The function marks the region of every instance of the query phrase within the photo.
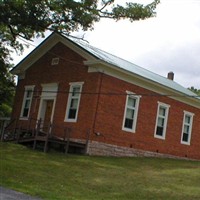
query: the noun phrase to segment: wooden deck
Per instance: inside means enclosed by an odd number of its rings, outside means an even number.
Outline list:
[[[49,130],[47,131],[43,131],[44,127],[41,130],[41,121],[37,121],[37,125],[35,129],[31,129],[30,123],[29,126],[25,128],[23,126],[23,128],[15,124],[14,128],[7,127],[2,137],[1,138],[2,141],[19,143],[20,144],[32,146],[33,149],[38,149],[38,147],[44,151],[44,152],[48,152],[51,148],[55,148],[56,147],[65,153],[76,153],[85,154],[87,153],[87,149],[89,138],[90,132],[88,129],[85,133],[85,139],[81,139],[73,138],[71,132],[72,134],[72,132],[71,128],[66,127],[62,127],[63,133],[63,137],[59,137],[54,133],[53,135],[52,130],[53,124],[49,124],[48,128],[45,130]]]

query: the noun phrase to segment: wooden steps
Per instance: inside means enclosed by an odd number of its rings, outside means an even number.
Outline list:
[[[85,139],[76,139],[71,137],[73,132],[71,128],[63,127],[60,128],[63,130],[63,137],[59,137],[55,134],[52,134],[52,130],[53,124],[49,124],[48,128],[46,132],[44,131],[44,127],[40,129],[41,125],[41,120],[38,120],[36,124],[37,125],[35,129],[30,129],[30,121],[28,128],[25,128],[15,125],[15,128],[13,130],[9,129],[8,128],[6,133],[5,131],[5,136],[2,141],[14,142],[19,143],[25,145],[32,145],[32,149],[37,149],[38,146],[40,146],[40,149],[43,148],[43,151],[46,152],[51,148],[54,146],[61,146],[61,149],[63,149],[65,153],[69,153],[78,152],[85,154],[87,152],[87,148],[89,139],[90,132],[88,129],[85,133]]]
[[[37,149],[37,143],[41,143],[42,142],[44,147],[43,150],[45,152],[47,152],[51,146],[54,146],[51,144],[55,144],[63,146],[64,150],[65,148],[65,153],[72,152],[69,150],[73,148],[80,149],[80,152],[86,152],[87,145],[86,141],[84,144],[82,141],[74,141],[73,138],[72,138],[68,140],[63,140],[62,138],[52,137],[47,137],[46,135],[40,136],[42,135],[38,135],[34,137],[33,136],[28,138],[20,138],[17,140],[15,140],[15,142],[26,145],[26,143],[33,143],[33,149]]]

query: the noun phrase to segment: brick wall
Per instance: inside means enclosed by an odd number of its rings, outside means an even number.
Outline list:
[[[199,109],[190,106],[172,99],[165,96],[158,96],[154,93],[145,89],[106,75],[104,75],[102,85],[102,93],[114,92],[121,94],[126,94],[126,90],[139,94],[154,94],[149,96],[142,96],[140,100],[136,132],[133,133],[122,131],[122,126],[126,99],[126,95],[101,95],[99,100],[98,115],[96,120],[94,132],[99,133],[100,137],[94,134],[93,140],[114,145],[127,147],[167,154],[172,154],[176,156],[196,158],[200,159],[200,113]],[[165,140],[154,138],[158,101],[170,105],[166,135]],[[181,139],[184,110],[195,113],[193,124],[192,136],[190,145],[185,145],[180,143]]]
[[[73,131],[72,132],[73,136],[78,135],[84,137],[85,133],[93,126],[94,119],[94,115],[96,108],[96,102],[97,96],[88,93],[97,93],[98,89],[100,74],[96,73],[88,73],[88,68],[83,63],[84,59],[79,55],[60,43],[59,43],[43,56],[29,68],[27,70],[25,75],[25,79],[19,80],[16,94],[13,113],[11,118],[18,118],[20,115],[23,100],[24,92],[24,87],[27,85],[35,85],[34,91],[41,95],[42,88],[41,84],[54,83],[58,83],[58,91],[56,100],[55,109],[53,120],[53,123],[60,127],[71,127]],[[70,87],[69,82],[84,82],[83,87],[80,104],[79,111],[78,119],[77,123],[72,123],[64,122],[69,90]],[[37,118],[39,109],[40,99],[33,98],[30,113],[30,117]],[[52,58],[60,57],[59,65],[51,65]],[[57,134],[61,136],[63,135],[63,131],[59,131],[62,129],[57,129],[56,135]],[[27,120],[22,120],[20,124],[26,124]]]
[[[200,113],[199,109],[190,106],[167,97],[162,96],[158,96],[153,92],[143,88],[101,73],[88,73],[88,68],[83,64],[84,58],[74,52],[62,44],[59,43],[43,56],[26,71],[25,79],[19,81],[17,88],[13,114],[13,118],[20,116],[21,109],[23,98],[25,85],[35,85],[35,89],[41,94],[42,89],[41,84],[50,83],[58,83],[58,91],[53,122],[60,127],[68,126],[72,128],[72,134],[76,137],[85,137],[87,130],[91,130],[90,140],[93,141],[125,148],[128,152],[131,149],[138,149],[147,152],[154,152],[164,154],[170,154],[176,156],[195,158],[200,159]],[[122,131],[122,125],[123,121],[127,90],[137,94],[149,94],[149,96],[142,96],[140,100],[136,131],[137,132],[133,133]],[[69,123],[64,121],[68,97],[69,85],[70,82],[84,82],[81,98],[78,118],[77,123]],[[170,105],[168,122],[166,136],[165,140],[154,138],[154,132],[156,120],[158,101],[165,103]],[[193,124],[193,129],[192,134],[191,145],[184,145],[180,143],[181,137],[183,118],[183,110],[195,113]],[[39,107],[40,99],[33,98],[30,115],[36,119]],[[51,66],[51,60],[55,57],[60,57],[60,61],[58,65]],[[57,130],[56,134],[62,136],[63,132]],[[121,95],[105,95],[108,93],[117,93]],[[98,152],[94,150],[90,152]],[[21,122],[26,124],[26,121]]]

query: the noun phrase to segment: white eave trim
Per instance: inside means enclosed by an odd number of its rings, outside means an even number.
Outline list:
[[[56,33],[53,33],[47,38],[27,56],[18,64],[17,63],[16,67],[11,70],[11,73],[17,75],[24,72],[26,70],[32,65],[40,58],[45,54],[54,46],[58,43],[60,42],[64,44],[66,46],[74,51],[87,60],[90,60],[95,59],[95,56],[94,56],[85,50],[83,49],[71,40],[61,35]]]
[[[113,65],[101,60],[95,59],[97,60],[92,60],[84,61],[85,65],[89,66],[88,71],[89,72],[103,72],[103,73],[114,77],[119,79],[139,86],[156,93],[163,95],[169,94],[171,96],[168,96],[168,97],[178,101],[189,105],[198,108],[200,108],[200,100],[191,97],[187,97],[187,95],[178,91],[172,89],[149,79],[147,79],[139,75],[132,73],[117,66]]]

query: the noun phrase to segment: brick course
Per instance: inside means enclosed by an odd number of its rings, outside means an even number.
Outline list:
[[[25,79],[19,80],[16,95],[13,112],[13,118],[18,118],[20,115],[24,92],[24,86],[29,85],[35,85],[35,89],[41,94],[42,89],[41,84],[50,83],[58,83],[58,89],[53,120],[53,123],[62,127],[72,127],[74,137],[81,138],[85,137],[85,133],[89,128],[91,132],[90,140],[96,142],[101,142],[98,144],[108,144],[109,148],[113,146],[120,148],[118,149],[114,148],[119,155],[121,151],[127,150],[127,154],[132,155],[132,151],[141,151],[159,153],[163,154],[200,159],[200,110],[194,107],[185,104],[165,96],[160,96],[154,92],[138,86],[99,72],[88,73],[88,67],[83,64],[84,58],[79,55],[61,43],[58,43],[49,51],[30,67],[26,70]],[[135,133],[126,132],[122,130],[122,125],[123,121],[127,90],[137,94],[147,94],[141,96],[140,100],[137,123],[136,129]],[[78,121],[75,123],[64,122],[65,115],[68,97],[69,85],[70,82],[84,82],[79,109]],[[165,103],[170,105],[168,122],[166,136],[165,140],[154,138],[154,132],[156,120],[158,101]],[[193,124],[192,136],[190,145],[184,145],[180,143],[181,137],[184,110],[195,113]],[[33,98],[30,114],[31,117],[36,118],[38,113],[40,99]],[[58,65],[51,66],[51,59],[60,56],[60,61]],[[101,153],[102,149],[97,147],[94,151],[94,147],[90,146],[91,152],[98,152]],[[57,130],[56,134],[61,136],[63,133]],[[26,124],[26,121],[21,122]]]

